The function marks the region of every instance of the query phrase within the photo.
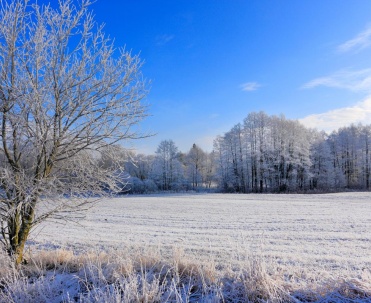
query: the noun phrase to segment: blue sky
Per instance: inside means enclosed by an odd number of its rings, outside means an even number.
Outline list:
[[[124,45],[134,53],[138,53],[145,62],[142,70],[144,77],[152,81],[150,92],[146,101],[150,106],[150,116],[141,125],[141,131],[158,134],[154,137],[132,143],[139,152],[153,153],[161,140],[172,139],[181,151],[187,152],[194,143],[211,152],[213,139],[244,119],[249,112],[262,110],[271,115],[283,114],[289,119],[298,119],[306,125],[328,131],[352,123],[371,123],[371,40],[371,0],[281,0],[110,0],[99,0],[91,6],[97,22],[106,24],[105,31],[115,39],[117,47]]]

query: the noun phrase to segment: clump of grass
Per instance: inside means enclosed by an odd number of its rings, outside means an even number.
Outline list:
[[[223,277],[224,281],[224,286],[222,290],[222,294],[227,294],[228,298],[232,298],[232,302],[293,302],[293,300],[287,291],[283,288],[283,280],[280,276],[271,274],[266,267],[265,261],[260,256],[249,256],[246,260],[241,268],[238,268],[233,274],[228,274]]]
[[[70,250],[50,250],[30,251],[27,256],[28,262],[17,271],[12,267],[10,258],[0,252],[0,302],[8,303],[49,302],[81,302],[85,303],[96,302],[170,302],[228,302],[232,303],[243,302],[350,302],[371,302],[371,289],[370,280],[366,277],[354,279],[332,279],[325,281],[300,281],[296,279],[287,279],[287,273],[274,270],[274,266],[261,257],[247,255],[239,266],[226,263],[221,265],[211,260],[207,263],[199,261],[197,257],[176,248],[171,256],[165,257],[157,250],[128,249],[124,251],[91,251],[77,254]]]
[[[294,291],[292,295],[300,302],[319,302],[323,303],[340,302],[371,302],[371,284],[369,280],[368,281],[357,279],[348,279],[340,278],[338,279],[331,279],[324,282],[318,285],[311,285],[306,289],[301,289]]]
[[[3,279],[8,279],[16,273],[15,268],[14,270],[14,265],[10,258],[6,253],[5,251],[0,249],[0,281],[5,280]]]

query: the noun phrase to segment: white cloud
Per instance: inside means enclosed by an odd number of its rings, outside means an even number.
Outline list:
[[[212,119],[216,119],[220,117],[220,114],[216,113],[214,113],[210,115],[209,118]]]
[[[175,36],[173,35],[164,34],[164,35],[157,36],[156,39],[156,44],[159,46],[165,45],[166,44],[175,38]]]
[[[347,70],[343,70],[326,77],[321,77],[310,81],[301,87],[305,89],[321,86],[336,88],[345,89],[356,92],[371,92],[371,68],[355,71]]]
[[[366,48],[371,45],[371,25],[369,25],[364,31],[360,33],[355,37],[338,46],[338,48],[337,48],[339,52],[348,52],[353,50],[355,51],[359,51]]]
[[[351,107],[346,107],[333,110],[320,114],[316,114],[310,115],[298,120],[303,124],[308,127],[326,131],[326,132],[330,132],[337,129],[341,127],[348,126],[353,123],[356,124],[361,123],[365,124],[369,124],[371,120],[371,95],[364,100]]]
[[[245,83],[241,85],[240,86],[243,91],[254,91],[258,89],[258,88],[262,86],[259,83],[255,82],[249,82]]]

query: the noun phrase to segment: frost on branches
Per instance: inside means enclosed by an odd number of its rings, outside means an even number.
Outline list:
[[[122,182],[117,182],[120,177],[123,150],[116,145],[123,140],[141,137],[131,128],[146,116],[146,108],[140,103],[146,94],[145,84],[140,74],[141,60],[124,49],[115,49],[113,43],[104,33],[102,26],[97,25],[88,9],[91,0],[83,0],[76,6],[70,1],[61,1],[57,10],[49,6],[39,6],[26,1],[17,0],[9,3],[1,1],[0,14],[0,119],[1,130],[0,157],[0,203],[1,239],[10,255],[14,256],[17,264],[22,261],[24,246],[30,231],[35,225],[51,216],[63,217],[89,205],[95,198],[121,189]]]

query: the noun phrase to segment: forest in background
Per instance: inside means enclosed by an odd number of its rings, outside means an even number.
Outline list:
[[[369,149],[371,133],[371,125],[353,125],[341,128],[329,134],[312,129],[308,129],[297,121],[286,119],[283,115],[277,116],[270,116],[263,112],[253,112],[223,135],[218,136],[214,141],[214,147],[212,152],[207,152],[194,144],[187,153],[180,152],[173,140],[165,140],[160,143],[154,155],[135,154],[133,152],[129,155],[132,161],[125,162],[125,170],[129,175],[130,193],[145,193],[159,191],[211,190],[223,192],[255,193],[272,192],[306,192],[310,191],[323,192],[351,190],[370,190],[370,153]]]

